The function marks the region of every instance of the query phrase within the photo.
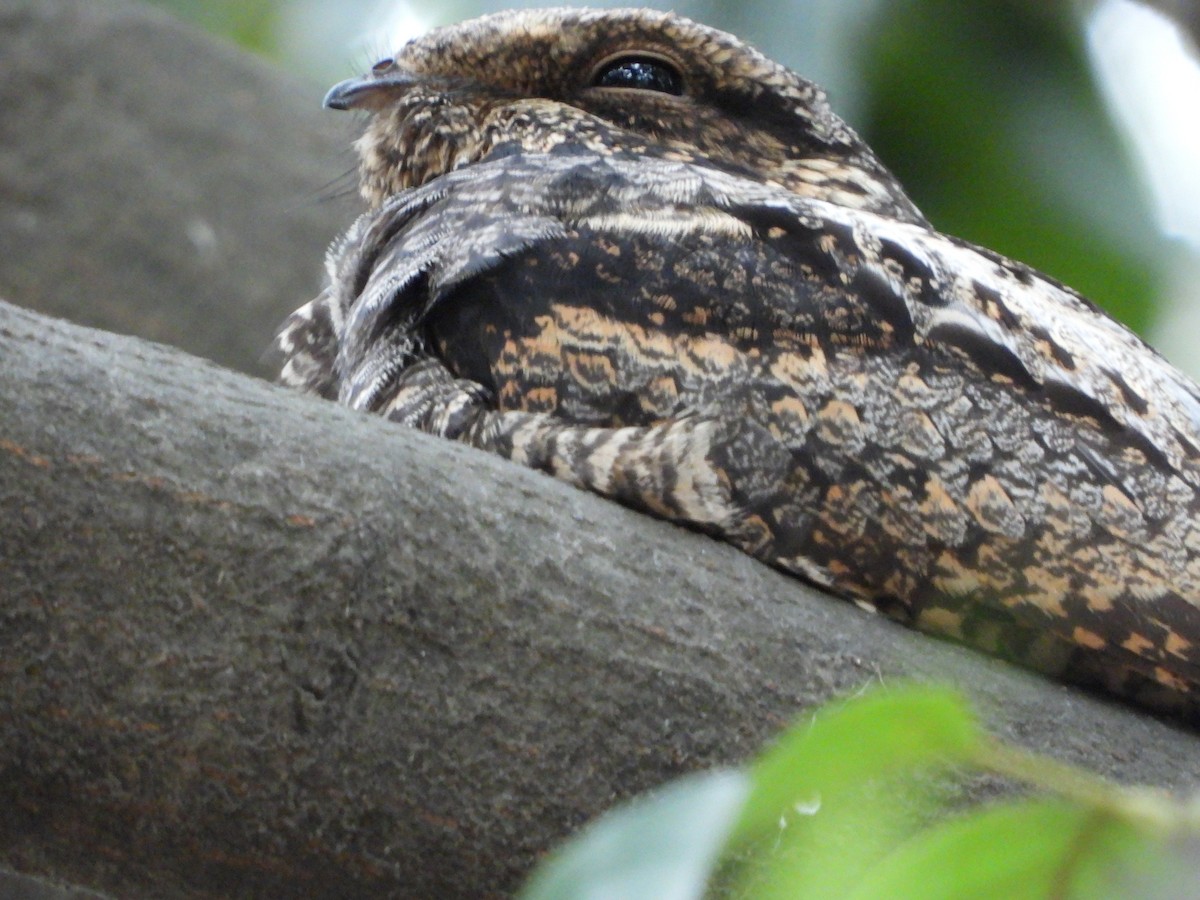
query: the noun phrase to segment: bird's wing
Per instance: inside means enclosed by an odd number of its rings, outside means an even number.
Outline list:
[[[640,265],[639,277],[661,288],[657,320],[697,333],[761,334],[835,347],[888,348],[919,346],[986,379],[1004,379],[1038,392],[1058,409],[1125,429],[1139,439],[1147,457],[1196,479],[1191,463],[1200,455],[1200,397],[1195,386],[1134,335],[1074,292],[1020,264],[924,228],[794,195],[780,188],[689,161],[601,155],[564,146],[561,153],[507,153],[403,193],[359,220],[329,254],[331,290],[290,319],[279,341],[292,360],[284,380],[309,386],[322,374],[337,381],[340,400],[358,408],[371,408],[384,384],[425,349],[421,325],[451,296],[459,304],[464,289],[518,258],[528,262],[509,295],[489,298],[513,320],[543,314],[547,291],[606,304],[604,272],[570,266],[590,248],[609,254],[610,269]],[[645,297],[622,296],[619,303],[649,305]],[[638,260],[620,259],[623,246],[638,254]],[[709,266],[705,253],[727,257]]]
[[[572,477],[580,485],[715,531],[744,549],[827,587],[880,604],[903,618],[1048,671],[1058,671],[1062,648],[1091,647],[1088,680],[1121,678],[1188,691],[1200,683],[1200,563],[1195,552],[1200,400],[1193,385],[1135,337],[1074,293],[1018,264],[920,227],[803,198],[733,173],[689,161],[604,155],[564,147],[561,153],[501,155],[398,195],[357,223],[329,256],[330,287],[288,323],[279,341],[292,358],[284,379],[320,388],[351,406],[474,430],[473,442]],[[705,491],[676,489],[696,472],[705,474]]]

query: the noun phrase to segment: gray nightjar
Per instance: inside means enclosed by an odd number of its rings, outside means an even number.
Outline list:
[[[359,149],[362,192],[370,208],[330,250],[325,291],[290,317],[280,336],[284,383],[514,460],[649,513],[704,530],[773,565],[913,625],[1066,679],[1097,685],[1158,709],[1200,717],[1200,390],[1135,336],[1072,290],[1016,262],[934,230],[870,149],[830,110],[822,90],[729,35],[660,11],[561,9],[504,13],[433,31],[328,93],[326,106],[371,112]]]

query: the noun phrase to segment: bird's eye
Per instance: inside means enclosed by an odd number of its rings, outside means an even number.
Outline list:
[[[654,91],[678,96],[683,94],[683,80],[678,70],[668,63],[660,59],[646,56],[629,56],[614,60],[600,68],[593,80],[593,85],[599,87],[629,88]]]

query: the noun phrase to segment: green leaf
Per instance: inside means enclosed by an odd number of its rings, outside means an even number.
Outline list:
[[[538,869],[519,897],[523,900],[558,900],[619,897],[625,900],[685,900],[700,898],[749,792],[749,780],[744,773],[726,770],[687,777],[603,816],[566,844]]]
[[[809,726],[793,728],[751,768],[753,788],[733,837],[735,843],[763,837],[777,831],[781,820],[829,800],[874,778],[884,778],[915,766],[966,760],[981,741],[981,730],[962,696],[952,690],[913,685],[873,691],[827,711],[820,711]]]
[[[1115,859],[1144,844],[1134,825],[1104,812],[1056,799],[1017,802],[949,821],[925,831],[903,845],[867,874],[850,895],[851,900],[936,900],[1074,897],[1105,896],[1102,874]]]
[[[890,777],[871,779],[867,784],[847,790],[805,810],[805,814],[781,818],[779,829],[772,839],[742,850],[727,870],[739,886],[738,896],[760,900],[790,900],[797,897],[844,898],[861,880],[865,872],[938,814],[942,799],[929,781],[907,773],[898,773]]]

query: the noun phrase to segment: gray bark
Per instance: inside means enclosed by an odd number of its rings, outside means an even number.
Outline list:
[[[1192,735],[911,632],[807,588],[705,537],[644,517],[498,459],[267,385],[157,345],[85,329],[5,305],[0,308],[0,519],[6,523],[0,549],[0,792],[0,860],[113,891],[118,896],[336,895],[353,889],[415,896],[467,896],[511,886],[537,853],[615,800],[688,769],[743,760],[785,723],[831,695],[902,675],[953,682],[969,690],[1001,735],[1122,779],[1186,788],[1200,784],[1200,759]]]
[[[1116,778],[1184,790],[1200,785],[1196,738],[1165,723],[918,635],[816,592],[709,539],[625,510],[503,461],[281,390],[178,351],[0,305],[0,866],[0,887],[23,883],[51,898],[62,880],[128,897],[484,896],[509,890],[544,849],[613,802],[683,771],[743,760],[779,729],[831,695],[902,676],[953,682],[971,694],[999,735]],[[0,6],[0,56],[17,76],[0,79],[0,285],[23,304],[152,335],[251,371],[279,316],[312,293],[323,243],[341,226],[343,211],[291,202],[326,174],[335,140],[301,107],[316,95],[151,13],[111,2],[6,2]],[[216,264],[185,241],[198,204],[221,226]],[[964,787],[966,797],[991,795],[998,785],[981,779]],[[125,131],[124,160],[102,161],[107,154]],[[29,882],[11,869],[53,880]]]

